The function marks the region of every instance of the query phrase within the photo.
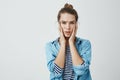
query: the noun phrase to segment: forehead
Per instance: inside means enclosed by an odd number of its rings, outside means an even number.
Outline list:
[[[61,13],[60,20],[61,21],[70,21],[68,22],[72,21],[75,21],[75,16],[71,14],[67,13]]]

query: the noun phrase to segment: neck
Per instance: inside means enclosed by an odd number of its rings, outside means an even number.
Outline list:
[[[69,38],[69,37],[64,38],[66,39],[66,45],[69,46],[69,40],[68,42]]]

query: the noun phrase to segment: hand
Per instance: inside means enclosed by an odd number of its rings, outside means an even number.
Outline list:
[[[61,26],[59,26],[60,37],[59,41],[61,45],[66,45],[66,40],[64,35],[63,30]]]
[[[76,32],[77,32],[78,25],[76,23],[76,25],[73,29],[72,33],[69,39],[69,44],[72,43],[76,42],[75,41]]]

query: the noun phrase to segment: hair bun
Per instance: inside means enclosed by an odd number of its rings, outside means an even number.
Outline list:
[[[74,7],[70,4],[66,3],[64,6],[64,8],[74,9],[72,8]]]

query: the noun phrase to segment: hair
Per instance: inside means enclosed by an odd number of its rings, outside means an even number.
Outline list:
[[[78,21],[78,16],[77,12],[73,7],[71,4],[66,3],[63,8],[62,7],[58,13],[57,19],[59,23],[60,18],[62,13],[67,13],[71,14],[75,16],[75,20]]]

